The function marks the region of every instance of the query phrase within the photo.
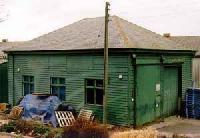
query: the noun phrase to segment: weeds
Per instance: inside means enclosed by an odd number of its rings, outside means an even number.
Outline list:
[[[1,131],[4,132],[10,133],[15,131],[16,125],[16,121],[12,121],[7,124],[5,124],[1,127]]]
[[[99,124],[95,122],[91,122],[84,120],[79,119],[77,120],[76,120],[72,126],[64,127],[64,131],[62,137],[65,138],[91,138],[89,137],[94,138],[108,138],[109,136],[108,131],[105,126],[100,126]]]
[[[26,134],[31,135],[33,132],[34,126],[34,122],[31,121],[19,120],[17,121],[16,122],[16,128],[15,128],[18,134],[19,133],[20,133],[24,135],[28,135]]]
[[[30,136],[38,138],[43,138],[45,137],[50,138],[60,137],[62,136],[64,138],[107,138],[109,137],[107,128],[103,126],[99,125],[99,123],[95,122],[91,122],[78,119],[80,120],[75,121],[73,125],[68,127],[64,127],[63,129],[49,127],[37,122],[31,121],[20,120],[14,121],[12,121],[9,123],[2,126],[1,131],[6,132],[10,132],[8,133],[14,132],[17,134],[21,134],[23,135]]]
[[[32,121],[18,120],[16,121],[12,121],[9,123],[2,126],[1,131],[4,132],[9,132],[7,133],[15,132],[16,134],[20,134],[28,136],[31,136],[39,138],[43,137],[54,138],[57,134],[61,133],[61,132],[57,130],[56,132],[54,129],[54,128],[49,127],[37,122]]]
[[[40,124],[41,125],[34,126],[34,133],[37,134],[42,134],[42,135],[50,131],[50,128],[49,128],[45,126]]]

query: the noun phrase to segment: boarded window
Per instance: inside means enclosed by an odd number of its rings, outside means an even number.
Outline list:
[[[23,76],[23,91],[24,95],[30,94],[34,93],[34,76]]]
[[[88,104],[103,105],[103,80],[91,79],[86,79],[85,88],[86,86],[85,91],[86,89],[85,95],[86,95],[85,99],[86,99],[85,103]]]
[[[65,78],[51,77],[50,80],[51,78],[51,82],[50,86],[51,90],[51,94],[58,96],[61,101],[65,101],[65,90],[66,92]]]

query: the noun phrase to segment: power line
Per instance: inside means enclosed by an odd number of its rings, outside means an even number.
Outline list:
[[[184,12],[182,11],[175,12],[171,13],[173,12],[169,13],[165,13],[157,15],[134,15],[130,16],[133,17],[138,18],[136,17],[140,18],[138,17],[143,18],[155,18],[165,16],[185,16],[187,14],[188,15],[192,15],[196,14],[200,12],[200,9],[192,11],[185,12],[187,11]],[[126,12],[120,12],[116,13],[116,12],[112,14],[121,15],[127,15],[130,13]]]
[[[145,3],[139,7],[139,10],[137,10],[137,13],[141,11],[141,13],[144,13],[146,9],[148,11],[155,11],[157,15],[133,15],[132,13],[132,16],[144,18],[155,18],[163,16],[177,16],[177,15],[181,16],[181,15],[185,16],[185,14],[190,14],[192,15],[200,12],[200,2],[196,0],[191,0],[188,2],[189,1],[174,2],[174,1],[169,3],[169,1],[166,6],[164,1],[163,3],[165,4],[159,3],[155,6],[151,5],[152,6],[146,5],[145,4]],[[121,12],[113,12],[111,13],[117,14],[126,15],[130,13],[130,11],[126,11],[128,10]],[[158,13],[162,12],[164,11],[168,11],[167,13],[157,14]],[[115,9],[111,10],[114,11],[115,11]],[[149,13],[150,12],[146,13],[149,14]],[[116,4],[115,7],[117,6]],[[195,8],[196,10],[193,9]],[[142,10],[143,8],[144,10]]]

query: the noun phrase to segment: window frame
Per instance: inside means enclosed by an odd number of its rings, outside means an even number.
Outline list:
[[[23,96],[25,96],[25,91],[24,86],[24,84],[28,84],[29,86],[29,93],[26,94],[27,96],[27,94],[31,94],[34,93],[35,91],[35,77],[32,75],[22,75],[22,86]],[[30,85],[33,85],[33,92],[31,93],[31,89]],[[28,77],[28,81],[25,81],[25,77]],[[32,82],[30,77],[34,78],[33,79],[33,80]]]
[[[64,77],[50,77],[50,94],[54,95],[53,94],[52,87],[57,87],[58,89],[59,94],[58,92],[59,95],[57,95],[58,97],[61,101],[65,101],[66,99],[65,95],[66,97],[66,78]],[[60,91],[61,87],[65,87],[65,89],[64,96],[65,94],[64,99],[65,100],[61,100],[60,97]],[[56,83],[53,83],[52,79],[54,79],[52,78],[56,79]],[[63,83],[59,83],[61,82],[60,79],[64,79],[64,83],[62,84]]]
[[[104,92],[103,83],[103,79],[98,79],[90,78],[86,78],[85,81],[84,85],[85,83],[85,103],[86,105],[90,105],[103,106],[103,98]],[[94,91],[94,103],[93,104],[89,103],[88,104],[87,97],[87,89],[93,89]],[[96,98],[97,89],[100,90],[102,90],[102,95],[103,93],[102,98],[102,104],[98,104]],[[87,81],[89,80],[93,80],[94,82],[94,86],[87,86]],[[102,87],[97,87],[97,83],[96,82],[98,81],[102,81]]]

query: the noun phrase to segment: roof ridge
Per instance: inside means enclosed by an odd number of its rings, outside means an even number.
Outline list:
[[[127,45],[129,47],[133,46],[134,48],[134,45],[132,41],[130,41],[130,39],[128,35],[123,31],[124,30],[120,28],[122,28],[120,22],[122,21],[126,22],[131,25],[133,25],[145,31],[153,34],[159,37],[164,40],[170,42],[175,44],[173,45],[180,45],[178,44],[173,41],[168,39],[157,33],[143,27],[134,23],[119,17],[119,16],[114,15],[113,18],[114,16],[114,20],[119,24],[115,24],[117,27],[119,32],[120,30],[123,36],[124,34],[124,38],[123,41],[127,41]],[[126,43],[126,42],[124,43],[125,45]]]
[[[120,38],[123,40],[124,44],[124,46],[132,47],[131,46],[131,45],[134,46],[130,40],[130,39],[125,32],[124,33],[123,27],[122,27],[120,22],[121,18],[117,16],[112,16],[112,18],[114,22],[113,23],[115,24],[113,24],[116,28]]]
[[[162,36],[162,35],[155,32],[149,29],[142,27],[142,26],[129,21],[118,16],[115,17],[120,18],[118,19],[122,20],[130,24],[137,26],[139,28],[147,31],[157,35]]]

